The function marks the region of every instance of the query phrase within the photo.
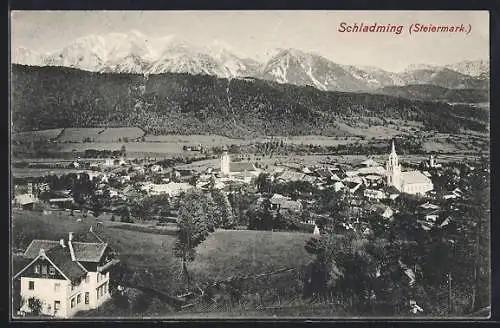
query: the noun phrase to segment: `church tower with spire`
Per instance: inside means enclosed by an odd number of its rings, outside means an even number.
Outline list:
[[[392,148],[388,160],[386,164],[387,184],[389,186],[393,186],[400,190],[401,188],[401,166],[399,163],[398,156],[395,149],[394,140],[392,142]]]

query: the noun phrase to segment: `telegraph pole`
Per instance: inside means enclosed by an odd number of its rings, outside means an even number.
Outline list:
[[[449,289],[448,302],[448,311],[450,315],[452,312],[452,279],[451,272],[449,272],[448,275],[448,285]]]

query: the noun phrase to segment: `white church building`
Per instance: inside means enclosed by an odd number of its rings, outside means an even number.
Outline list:
[[[253,163],[247,162],[232,162],[229,154],[225,150],[221,156],[220,167],[221,174],[225,179],[234,180],[239,180],[247,182],[247,183],[251,181],[251,179],[256,177],[260,174],[261,170],[256,167]]]
[[[387,185],[394,187],[401,192],[411,194],[424,194],[429,191],[433,190],[433,183],[429,178],[419,171],[410,171],[402,172],[397,153],[396,152],[394,142],[392,142],[392,149],[386,164]]]

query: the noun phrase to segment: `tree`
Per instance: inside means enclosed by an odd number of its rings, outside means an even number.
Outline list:
[[[260,173],[255,182],[258,190],[262,193],[270,193],[271,191],[271,183],[269,175],[266,173]]]
[[[185,193],[180,201],[178,219],[178,224],[179,228],[176,243],[174,247],[175,256],[181,259],[183,272],[188,289],[190,285],[190,278],[188,270],[188,262],[192,262],[195,258],[196,253],[195,248],[204,241],[209,234],[210,230],[213,230],[209,208],[209,201],[203,193],[197,190],[193,190]]]
[[[233,212],[232,208],[227,196],[221,191],[214,188],[211,193],[214,204],[215,210],[215,214],[217,222],[217,227],[229,228],[233,227],[235,223]]]
[[[30,310],[33,315],[37,316],[41,314],[42,306],[42,304],[41,300],[35,297],[32,297],[28,299],[28,306]]]

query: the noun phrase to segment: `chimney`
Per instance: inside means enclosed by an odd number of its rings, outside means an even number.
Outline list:
[[[72,243],[73,237],[73,232],[69,232],[68,246],[70,251],[71,259],[72,261],[76,261],[76,259]]]
[[[67,247],[65,245],[64,239],[60,239],[60,243],[59,241],[61,247],[63,248]]]

